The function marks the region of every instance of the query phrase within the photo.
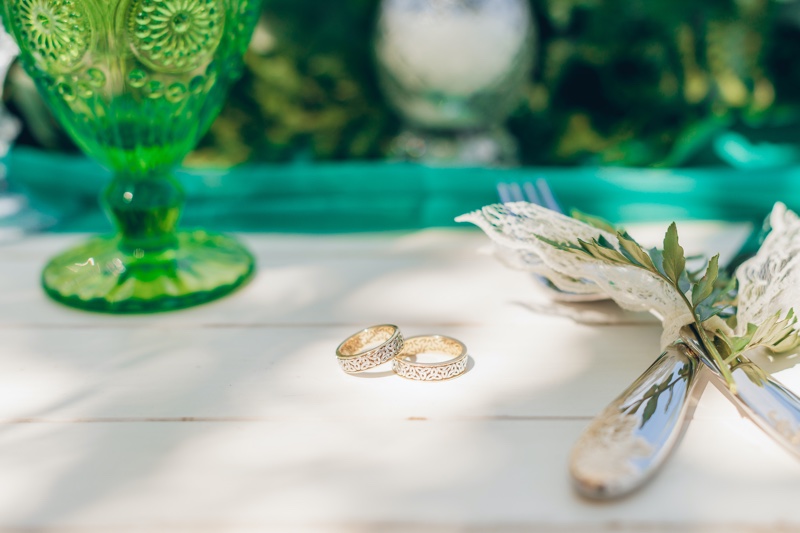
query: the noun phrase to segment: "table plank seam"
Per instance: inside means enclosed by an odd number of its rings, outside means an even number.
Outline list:
[[[0,425],[27,424],[71,424],[136,423],[264,423],[294,421],[317,421],[321,420],[330,421],[363,420],[371,417],[295,417],[283,416],[245,417],[182,416],[178,417],[82,417],[66,418],[44,417],[28,417],[0,418]],[[510,422],[536,422],[543,421],[550,422],[557,421],[571,422],[592,420],[593,416],[569,415],[565,416],[555,415],[486,415],[484,416],[449,416],[433,417],[411,416],[398,418],[372,417],[383,421],[394,419],[398,421],[417,422],[483,422],[487,421]]]
[[[297,322],[293,323],[271,322],[239,323],[219,323],[215,322],[203,323],[121,323],[99,323],[82,324],[68,323],[34,323],[0,324],[0,330],[63,329],[71,330],[78,329],[118,329],[122,330],[139,329],[169,330],[182,329],[329,329],[354,328],[361,329],[372,324],[360,323],[319,323],[311,322],[307,323]],[[460,328],[509,326],[506,322],[432,322],[416,323],[404,321],[400,327],[405,328]],[[660,328],[660,325],[634,321],[623,321],[606,324],[587,324],[591,326],[609,327],[614,328],[621,327],[641,329],[647,328],[652,329]]]
[[[7,329],[70,329],[156,329],[163,330],[186,329],[313,329],[363,328],[372,324],[356,323],[301,323],[265,322],[243,323],[222,323],[214,322],[204,323],[200,322],[194,323],[121,323],[101,323],[78,324],[68,323],[34,323],[0,324],[0,330]],[[502,324],[497,324],[473,322],[443,322],[412,323],[404,322],[402,326],[408,328],[447,327],[459,328],[464,327],[482,327]]]

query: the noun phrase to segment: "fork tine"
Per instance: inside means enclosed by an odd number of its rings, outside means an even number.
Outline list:
[[[542,199],[534,186],[531,182],[523,182],[523,188],[525,196],[528,202],[538,205],[544,205]]]
[[[535,183],[527,181],[521,183],[515,182],[498,182],[496,185],[497,192],[501,203],[523,202],[526,201],[533,204],[543,206],[560,213],[565,212],[556,199],[550,187],[545,178],[539,178]]]
[[[536,186],[538,189],[540,197],[544,200],[544,206],[552,210],[563,214],[564,210],[557,200],[545,178],[539,178],[536,182]]]
[[[508,185],[510,196],[513,202],[524,202],[525,198],[519,183],[513,182]]]
[[[496,186],[497,191],[500,202],[504,204],[512,202],[512,200],[508,188],[508,184],[503,182],[499,182]]]

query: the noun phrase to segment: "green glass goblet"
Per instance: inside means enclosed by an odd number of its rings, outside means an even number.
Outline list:
[[[83,151],[114,171],[115,177],[103,194],[103,204],[119,231],[116,236],[95,238],[54,258],[43,271],[43,287],[52,298],[78,308],[117,313],[154,312],[188,307],[221,297],[246,282],[254,273],[254,260],[249,252],[232,238],[203,231],[180,231],[176,230],[185,198],[171,172],[208,128],[222,106],[228,87],[241,73],[243,55],[259,14],[260,0],[3,0],[0,7],[4,24],[21,49],[21,61],[55,115]]]

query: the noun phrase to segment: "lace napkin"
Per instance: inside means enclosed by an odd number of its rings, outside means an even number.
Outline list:
[[[642,269],[624,265],[612,266],[588,256],[565,252],[541,240],[537,235],[556,242],[590,241],[602,237],[612,243],[617,243],[616,236],[572,218],[533,204],[522,202],[488,206],[457,218],[461,222],[470,222],[483,229],[495,244],[499,257],[507,266],[533,272],[548,279],[561,290],[581,295],[603,295],[612,299],[624,309],[637,312],[648,311],[660,318],[664,327],[662,342],[664,346],[673,342],[682,326],[693,321],[692,315],[672,288],[662,279]],[[738,334],[742,334],[748,323],[759,324],[771,316],[798,306],[800,297],[800,261],[800,218],[783,204],[777,203],[769,218],[772,230],[757,255],[739,267],[736,274],[739,281]]]
[[[662,344],[665,348],[675,340],[681,327],[693,321],[693,316],[670,285],[659,277],[643,269],[624,265],[611,265],[588,256],[563,251],[545,242],[541,238],[561,243],[584,241],[603,238],[612,243],[618,242],[615,235],[538,205],[521,202],[490,205],[455,219],[460,222],[470,222],[483,229],[496,245],[504,261],[518,269],[529,270],[547,278],[561,290],[578,294],[605,294],[624,309],[637,312],[648,311],[660,318],[663,325]]]
[[[736,335],[743,334],[748,324],[761,324],[777,313],[785,314],[790,308],[800,312],[800,241],[800,218],[782,203],[776,203],[769,217],[770,232],[756,255],[741,265],[736,272],[738,284],[738,302]]]

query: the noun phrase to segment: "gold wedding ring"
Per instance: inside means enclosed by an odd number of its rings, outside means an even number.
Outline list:
[[[359,373],[378,366],[392,359],[402,351],[404,344],[404,339],[398,327],[394,325],[386,324],[367,328],[349,337],[338,346],[336,354],[341,369],[348,373]]]
[[[402,349],[393,362],[393,370],[402,377],[413,380],[422,381],[440,381],[452,379],[465,372],[468,358],[466,345],[457,340],[449,337],[438,335],[426,335],[407,338]],[[420,362],[416,360],[418,355],[424,353],[442,353],[453,357],[437,363]]]

